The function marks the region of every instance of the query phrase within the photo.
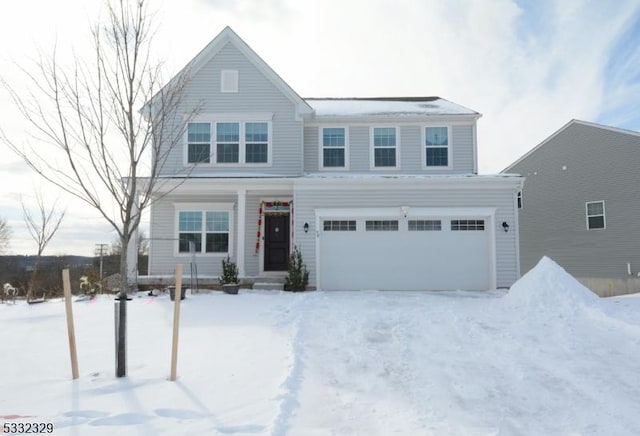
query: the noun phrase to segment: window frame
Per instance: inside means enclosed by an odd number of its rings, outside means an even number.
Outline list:
[[[399,150],[400,144],[400,134],[399,136],[400,129],[398,126],[382,125],[377,126],[371,126],[369,131],[370,153],[370,166],[371,170],[379,171],[390,170],[396,170],[400,168],[400,154]],[[394,129],[395,144],[392,146],[384,145],[386,146],[375,146],[375,133],[376,129]],[[376,149],[394,149],[395,166],[376,166],[375,153]]]
[[[239,93],[239,71],[231,69],[220,70],[220,93]]]
[[[348,171],[350,166],[349,155],[349,127],[345,125],[328,125],[319,127],[319,170],[324,171]],[[324,166],[324,129],[344,129],[344,145],[342,148],[344,151],[344,166],[340,167],[334,166]],[[330,146],[329,149],[337,149],[341,147]]]
[[[249,114],[245,116],[240,115],[230,116],[223,114],[217,115],[207,115],[195,118],[188,123],[184,133],[184,143],[183,162],[185,166],[210,167],[251,168],[272,166],[273,146],[273,125],[272,120],[273,114]],[[189,150],[188,131],[190,123],[209,123],[210,129],[209,162],[189,162]],[[226,142],[217,142],[217,129],[218,123],[236,123],[239,125],[238,158],[238,162],[218,162],[217,146]],[[246,148],[248,143],[246,139],[246,125],[253,123],[265,123],[267,126],[267,162],[246,162]],[[257,143],[253,141],[249,143]]]
[[[203,122],[194,121],[187,123],[186,132],[186,140],[185,153],[186,155],[185,160],[188,165],[197,165],[210,164],[212,155],[211,127],[211,123]],[[189,139],[189,127],[193,124],[209,124],[209,142],[191,141]],[[189,161],[190,153],[190,145],[204,145],[208,143],[209,149],[208,155],[207,157],[207,161],[197,162],[193,162]]]
[[[606,206],[604,200],[599,200],[595,201],[585,201],[585,211],[586,227],[588,231],[595,230],[604,230],[607,228],[606,223]],[[588,206],[591,204],[597,204],[602,203],[602,214],[598,214],[590,215],[589,213]],[[602,216],[603,222],[603,227],[590,227],[589,218],[594,218]]]
[[[445,124],[430,124],[421,126],[421,165],[423,170],[449,170],[453,168],[452,161],[452,150],[453,146],[452,141],[452,126]],[[427,137],[427,128],[447,128],[447,166],[435,165],[427,165],[427,150],[430,148],[445,148],[440,145],[426,145]]]
[[[174,252],[174,257],[186,257],[190,256],[190,252],[180,251],[180,233],[200,233],[200,242],[201,250],[195,252],[197,257],[204,257],[221,258],[234,255],[234,211],[232,203],[174,203],[175,212],[174,215],[175,219],[174,232],[175,237]],[[199,232],[194,231],[190,232],[180,230],[180,214],[183,212],[193,212],[200,213],[201,217],[201,228]],[[227,213],[228,217],[228,230],[225,232],[207,230],[207,213],[222,212]],[[228,246],[226,252],[206,252],[207,234],[219,234],[224,233],[228,234]]]

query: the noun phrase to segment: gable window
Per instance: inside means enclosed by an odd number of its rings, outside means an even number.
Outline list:
[[[425,167],[449,167],[449,131],[448,127],[425,127]]]
[[[210,123],[189,123],[187,129],[188,142],[187,161],[189,163],[210,163],[210,146],[211,144]]]
[[[586,205],[587,227],[588,230],[599,229],[604,229],[606,225],[605,216],[605,208],[604,201],[597,201],[595,202],[587,202]]]
[[[238,70],[221,70],[221,93],[238,93]]]
[[[178,253],[190,253],[190,243],[194,243],[194,249],[196,253],[228,253],[229,249],[229,211],[180,211],[178,214]]]
[[[346,146],[347,142],[346,135],[346,129],[341,127],[334,127],[330,128],[322,128],[322,166],[325,168],[346,168]]]
[[[373,128],[373,163],[375,168],[395,168],[397,160],[396,145],[397,147],[396,134],[396,128]]]

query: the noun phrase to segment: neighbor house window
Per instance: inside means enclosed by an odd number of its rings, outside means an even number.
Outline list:
[[[441,220],[408,220],[408,231],[441,231]]]
[[[322,166],[325,168],[346,168],[346,147],[347,141],[345,128],[322,128]]]
[[[599,201],[595,202],[586,202],[587,227],[589,230],[596,229],[604,229],[606,225],[605,218],[605,208],[604,201]]]
[[[471,220],[465,219],[467,220],[451,220],[451,231],[485,231],[485,224],[484,220],[477,220],[471,219]]]
[[[178,253],[190,253],[190,242],[193,242],[195,253],[227,253],[229,249],[229,211],[180,211],[178,214]]]
[[[448,127],[425,127],[425,163],[426,167],[449,167],[449,131]]]
[[[367,220],[365,223],[365,231],[398,231],[398,220]]]
[[[356,231],[356,220],[323,220],[323,231]]]
[[[374,168],[386,168],[396,167],[397,157],[396,148],[397,144],[396,135],[396,128],[373,128],[373,152]]]
[[[210,155],[211,137],[210,130],[211,126],[210,123],[189,123],[187,129],[188,142],[187,159],[187,163],[210,163]]]

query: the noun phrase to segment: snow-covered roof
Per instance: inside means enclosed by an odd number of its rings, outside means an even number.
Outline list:
[[[316,118],[351,117],[407,117],[445,115],[464,115],[479,116],[478,112],[472,110],[439,97],[384,97],[382,98],[306,98],[305,100],[315,111]]]

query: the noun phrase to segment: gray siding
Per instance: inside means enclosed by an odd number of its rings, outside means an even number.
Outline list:
[[[268,79],[232,44],[228,44],[190,79],[186,87],[186,94],[179,112],[187,113],[194,107],[200,107],[198,113],[200,117],[209,114],[220,114],[273,113],[272,126],[272,141],[273,153],[271,166],[253,166],[222,167],[213,165],[199,165],[193,171],[193,175],[247,172],[280,175],[300,175],[302,171],[302,120],[296,120],[294,104]],[[186,136],[184,135],[180,145],[172,150],[163,172],[166,175],[184,173],[184,151]],[[239,70],[239,93],[220,93],[220,80],[221,70]]]
[[[524,208],[520,210],[521,269],[523,273],[531,269],[543,255],[549,256],[574,276],[583,278],[590,277],[627,278],[627,262],[631,262],[634,274],[640,270],[640,136],[574,122],[506,171],[523,175],[526,179],[523,190]],[[588,231],[586,224],[585,201],[605,201],[606,217],[606,229]]]
[[[430,169],[424,169],[422,165],[424,150],[422,135],[423,125],[403,125],[399,127],[400,168],[396,170],[371,169],[371,127],[380,126],[395,126],[393,120],[383,123],[377,124],[348,126],[349,138],[349,171],[356,173],[370,173],[429,174],[468,174],[473,173],[474,151],[473,125],[452,125],[451,132],[452,167],[446,170]],[[319,137],[322,127],[316,125],[304,127],[304,145],[305,173],[319,172],[320,146]],[[337,125],[332,123],[326,127]]]
[[[496,278],[498,287],[509,287],[518,277],[517,238],[517,224],[515,214],[515,193],[512,188],[479,190],[471,188],[463,189],[459,188],[431,190],[427,189],[410,189],[402,190],[382,188],[378,190],[336,190],[328,189],[297,191],[294,198],[296,216],[295,221],[296,244],[300,247],[304,259],[310,270],[310,283],[315,283],[316,276],[315,263],[316,249],[315,208],[360,208],[412,206],[416,207],[497,207],[495,218],[496,252]],[[504,221],[508,222],[513,230],[505,233],[500,225]],[[302,227],[306,221],[310,224],[310,231],[305,234]]]

